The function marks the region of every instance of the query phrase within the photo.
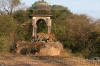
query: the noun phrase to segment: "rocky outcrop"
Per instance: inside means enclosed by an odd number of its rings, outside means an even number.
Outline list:
[[[45,43],[44,47],[41,48],[38,54],[38,55],[43,56],[57,56],[61,55],[62,50],[63,52],[63,47],[61,43],[59,42],[47,42],[49,43]]]
[[[16,44],[17,50],[15,51],[19,54],[21,54],[21,52],[24,48],[25,50],[24,49],[25,54],[30,53],[31,53],[32,50],[36,51],[32,53],[34,53],[34,55],[41,56],[57,56],[61,55],[62,50],[63,52],[63,47],[61,43],[59,42],[32,42],[34,43],[30,42],[24,41],[21,41],[17,42],[17,46]]]

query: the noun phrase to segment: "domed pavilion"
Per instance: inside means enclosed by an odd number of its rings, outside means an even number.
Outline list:
[[[44,20],[48,27],[48,29],[47,33],[51,33],[51,20],[52,22],[51,18],[52,14],[51,16],[51,8],[49,4],[43,0],[42,0],[37,3],[36,4],[34,8],[33,15],[32,14],[32,19],[33,31],[33,35],[32,33],[33,40],[35,40],[37,36],[37,22],[42,19],[43,20]]]

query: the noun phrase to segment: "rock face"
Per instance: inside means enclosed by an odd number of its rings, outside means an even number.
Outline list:
[[[61,55],[62,50],[63,52],[63,47],[61,43],[59,42],[32,42],[34,43],[30,42],[24,41],[19,42],[21,41],[17,42],[17,46],[16,44],[17,50],[15,51],[19,54],[21,54],[21,52],[23,49],[27,49],[23,51],[25,52],[25,54],[29,53],[33,50],[37,50],[37,52],[34,52],[32,54],[34,53],[35,55],[40,56],[57,56]],[[22,51],[22,53],[23,53],[23,52]]]
[[[47,42],[49,43],[45,43],[44,47],[41,48],[39,53],[38,54],[38,55],[43,56],[59,56],[63,50],[63,47],[61,43],[59,42]]]

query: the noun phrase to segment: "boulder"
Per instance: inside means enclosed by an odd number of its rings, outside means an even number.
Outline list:
[[[24,41],[20,41],[16,43],[17,50],[15,51],[19,54],[21,54],[21,51],[24,49],[28,49],[24,51],[30,53],[31,53],[32,50],[37,50],[37,52],[35,52],[35,55],[38,56],[60,56],[63,50],[63,45],[59,42],[32,42],[34,43],[30,42]],[[33,53],[34,53],[34,52],[33,51]]]
[[[61,55],[62,50],[63,52],[63,47],[61,43],[59,42],[47,42],[49,43],[45,43],[45,44],[42,48],[41,47],[39,52],[38,55],[43,56],[57,56]]]

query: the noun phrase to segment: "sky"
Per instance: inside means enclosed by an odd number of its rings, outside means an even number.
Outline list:
[[[57,4],[55,5],[61,5],[66,7],[72,12],[76,14],[85,14],[91,17],[96,19],[100,19],[100,0],[44,0],[47,2],[51,5]],[[26,6],[30,7],[35,1],[40,1],[38,0],[22,0],[22,4],[23,2]]]

